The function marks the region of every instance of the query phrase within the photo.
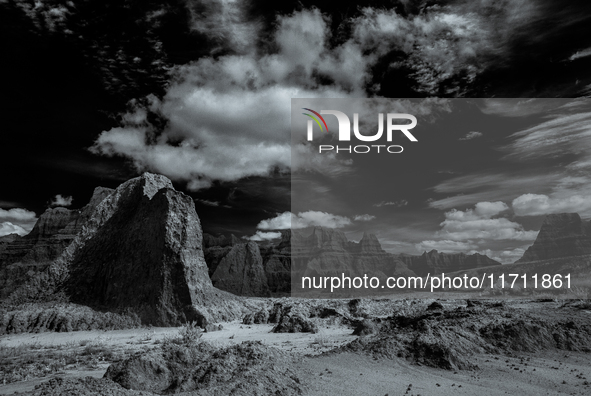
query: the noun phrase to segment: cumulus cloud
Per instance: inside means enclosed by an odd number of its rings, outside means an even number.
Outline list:
[[[530,216],[569,212],[576,212],[582,214],[587,214],[591,212],[591,196],[574,195],[563,198],[552,198],[546,195],[540,194],[524,194],[513,200],[512,205],[515,214],[519,216]]]
[[[440,224],[442,228],[434,234],[439,239],[423,241],[415,246],[417,250],[422,251],[435,249],[442,252],[463,252],[468,254],[481,253],[502,262],[507,262],[520,258],[524,249],[518,250],[505,249],[501,250],[487,248],[496,241],[533,241],[537,236],[538,231],[527,231],[521,224],[500,216],[510,209],[508,205],[501,201],[493,202],[478,202],[474,207],[463,210],[453,209],[444,213],[446,219]]]
[[[20,235],[25,235],[31,231],[37,220],[36,213],[20,208],[15,208],[7,210],[0,208],[0,222],[2,222],[2,232],[5,233],[0,236],[12,233],[16,233]]]
[[[153,97],[143,101],[125,116],[120,126],[100,133],[90,150],[97,155],[128,157],[139,171],[149,170],[163,174],[179,182],[186,182],[189,189],[197,190],[211,186],[213,181],[233,181],[250,176],[264,176],[276,171],[284,171],[306,165],[306,160],[290,162],[289,128],[290,98],[365,97],[379,89],[379,80],[371,77],[372,67],[396,54],[401,54],[387,66],[410,71],[418,90],[432,94],[457,92],[487,66],[487,60],[502,53],[512,36],[501,32],[517,30],[536,13],[530,0],[507,0],[502,7],[485,0],[427,7],[420,13],[400,15],[394,10],[363,8],[358,15],[343,22],[352,28],[341,31],[337,40],[330,30],[330,18],[315,8],[277,16],[272,28],[263,25],[262,19],[255,18],[249,4],[238,0],[187,1],[192,17],[191,27],[219,46],[211,54],[191,63],[173,68],[166,95],[160,100]],[[348,167],[326,154],[321,160],[332,166],[318,166],[317,170],[338,176]],[[155,125],[148,121],[147,113],[155,114],[167,123]],[[342,37],[344,31],[350,31],[349,37]]]
[[[63,196],[59,194],[58,193],[51,201],[51,206],[61,206],[66,207],[71,206],[73,201],[73,197],[71,196]]]
[[[258,229],[265,230],[295,229],[317,226],[329,228],[341,228],[351,224],[351,220],[348,217],[336,215],[325,212],[317,211],[308,211],[295,214],[290,212],[286,212],[279,214],[275,217],[270,219],[262,220],[257,226]]]
[[[255,231],[257,232],[253,235],[248,237],[243,237],[246,239],[253,241],[263,241],[275,239],[282,237],[280,232],[269,232]]]
[[[377,217],[372,215],[366,214],[362,215],[356,215],[354,218],[355,221],[368,221],[372,220],[376,218]]]
[[[497,218],[493,217],[509,209],[504,202],[479,202],[474,209],[468,209],[464,211],[452,210],[445,213],[445,220],[440,224],[442,228],[436,235],[446,239],[458,241],[475,240],[534,240],[537,235],[537,231],[527,231],[523,229],[523,226],[506,218],[501,217]]]
[[[0,223],[0,237],[3,236],[11,234],[17,234],[21,236],[27,235],[29,231],[28,231],[21,227],[10,222],[4,222]]]
[[[305,10],[291,15],[278,17],[276,33],[273,38],[278,52],[266,54],[253,50],[243,54],[207,58],[176,68],[173,73],[173,82],[162,101],[152,97],[147,104],[126,115],[122,126],[101,133],[91,148],[91,152],[108,156],[124,156],[132,159],[138,170],[151,170],[188,183],[188,188],[196,190],[210,186],[213,180],[232,181],[249,176],[264,176],[277,169],[287,171],[291,166],[290,129],[289,127],[291,97],[330,97],[363,96],[366,64],[359,49],[353,46],[329,48],[327,20],[318,10]],[[168,121],[167,127],[160,131],[146,120],[149,112],[157,113]],[[329,77],[334,82],[328,85],[319,83],[319,76]],[[331,156],[323,156],[322,161],[330,162]]]
[[[463,137],[458,140],[471,140],[483,136],[482,132],[472,131],[468,133]]]
[[[33,221],[33,222],[37,220],[36,215],[34,212],[25,209],[19,208],[15,208],[7,210],[0,208],[0,220],[15,222],[29,222]]]

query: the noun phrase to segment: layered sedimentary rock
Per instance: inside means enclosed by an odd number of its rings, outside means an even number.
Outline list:
[[[429,252],[425,252],[420,256],[399,255],[399,259],[406,263],[409,268],[418,275],[422,276],[459,271],[470,269],[503,265],[485,255],[477,253],[471,255],[467,255],[463,253],[452,254],[444,253],[440,253],[435,250]]]
[[[291,287],[291,245],[290,230],[283,230],[280,241],[259,245],[254,242],[246,243],[233,235],[229,237],[221,236],[214,237],[204,233],[204,254],[214,286],[237,295],[254,296],[266,296],[290,293]]]
[[[212,277],[222,259],[231,251],[233,246],[238,244],[245,243],[232,234],[229,238],[224,235],[215,236],[205,233],[203,235],[203,247],[205,259],[208,267],[209,276]]]
[[[214,286],[220,289],[244,296],[270,296],[270,292],[267,283],[266,273],[263,266],[263,262],[258,245],[253,241],[232,246],[230,250],[220,261],[211,277],[212,282]]]
[[[229,295],[212,287],[203,255],[201,226],[191,198],[181,192],[175,191],[170,180],[162,176],[147,173],[126,182],[113,191],[99,189],[88,206],[75,215],[68,212],[53,210],[51,216],[43,216],[35,227],[42,236],[57,230],[78,233],[44,273],[32,277],[10,295],[9,299],[19,301],[44,293],[61,292],[72,302],[89,306],[99,310],[136,313],[143,323],[164,326],[176,325],[188,321],[196,321],[202,325],[206,324],[206,317],[197,308],[225,302]],[[69,216],[68,221],[46,221],[58,212],[63,219]]]
[[[65,249],[73,240],[99,203],[114,190],[106,188],[98,187],[94,192],[90,202],[84,208],[77,210],[71,210],[60,207],[46,210],[41,216],[30,233],[22,237],[13,237],[5,243],[0,246],[0,299],[7,297],[24,282],[36,274],[46,270],[49,265],[63,253]]]
[[[292,254],[293,268],[296,273],[296,279],[303,277],[320,277],[331,276],[340,277],[344,274],[350,277],[364,277],[362,276],[385,278],[391,276],[414,276],[413,272],[409,270],[405,264],[393,255],[384,251],[375,236],[370,234],[364,234],[362,239],[357,243],[348,241],[343,232],[337,230],[315,227],[308,236],[305,232],[298,232],[297,235],[292,235]]]
[[[202,316],[194,307],[206,303],[214,292],[207,270],[202,250],[202,234],[199,220],[190,197],[180,192],[175,191],[170,181],[165,177],[146,173],[121,185],[97,207],[83,231],[79,234],[60,259],[67,267],[69,275],[65,283],[68,294],[73,302],[101,309],[118,310],[131,310],[140,316],[142,322],[157,325],[175,325],[188,321],[202,321]]]
[[[41,216],[30,233],[21,238],[16,239],[0,251],[0,266],[5,266],[16,262],[28,264],[47,264],[56,259],[72,241],[99,203],[114,190],[98,187],[94,192],[90,202],[83,208],[79,210],[71,210],[60,207],[46,210]]]
[[[267,280],[268,287],[271,293],[276,294],[281,294],[290,293],[291,289],[291,230],[281,230],[282,237],[278,244],[274,244],[261,248],[261,254],[263,258],[263,264]]]
[[[532,246],[527,249],[522,258],[517,261],[516,263],[556,259],[576,256],[591,255],[591,222],[584,222],[577,213],[563,213],[561,214],[551,214],[546,217],[542,225],[538,235]]]

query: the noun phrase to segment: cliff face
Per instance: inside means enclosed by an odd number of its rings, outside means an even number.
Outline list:
[[[561,214],[553,214],[546,216],[539,233],[532,246],[527,249],[522,258],[515,263],[555,259],[567,257],[587,255],[591,254],[591,222],[584,222],[577,213],[565,213]]]
[[[53,211],[38,222],[32,235],[67,235],[71,232],[77,232],[68,245],[42,274],[32,276],[10,296],[29,297],[51,292],[41,288],[61,290],[70,301],[101,310],[135,312],[143,323],[164,326],[175,326],[187,321],[196,321],[200,324],[206,324],[206,316],[195,307],[211,306],[229,297],[212,287],[203,255],[201,226],[191,198],[180,192],[175,191],[170,180],[162,176],[146,173],[124,183],[115,190],[98,189],[87,207],[74,214],[66,210]],[[51,216],[59,212],[62,220],[58,221]]]
[[[266,273],[263,266],[263,262],[258,245],[254,242],[235,244],[226,255],[221,259],[214,272],[211,278],[213,285],[220,289],[244,296],[270,296],[270,292],[267,283]]]
[[[382,278],[391,276],[414,275],[403,262],[399,260],[393,255],[384,251],[374,234],[364,234],[362,239],[358,243],[349,241],[341,231],[316,227],[307,236],[305,231],[292,234],[292,263],[297,278],[317,276],[335,276],[340,277],[344,273],[351,277],[364,276],[370,277],[374,276]]]
[[[41,216],[30,233],[21,238],[16,239],[0,251],[0,267],[18,262],[28,264],[47,264],[56,259],[72,241],[83,225],[90,217],[92,212],[101,201],[114,190],[98,187],[94,192],[90,202],[83,208],[79,210],[71,210],[60,207],[46,210]]]
[[[420,276],[425,276],[430,273],[431,275],[435,274],[446,273],[470,269],[503,265],[487,256],[476,253],[471,255],[467,255],[463,253],[454,254],[442,253],[433,250],[429,252],[425,252],[420,256],[412,256],[402,255],[398,257],[407,264],[410,269]]]
[[[207,296],[213,289],[202,252],[202,236],[200,224],[191,198],[174,190],[170,181],[162,176],[145,174],[123,184],[103,201],[93,213],[84,231],[77,236],[62,258],[68,264],[69,276],[65,286],[72,301],[100,309],[119,310],[131,310],[137,313],[143,322],[155,325],[176,325],[188,321],[202,321],[202,316],[193,306],[205,303]]]
[[[30,233],[22,237],[12,237],[0,245],[0,299],[4,299],[25,282],[34,275],[45,270],[60,256],[82,228],[100,202],[115,190],[99,187],[95,190],[90,202],[83,208],[79,210],[71,210],[60,207],[46,210],[41,216]]]
[[[291,230],[281,230],[282,237],[277,245],[271,245],[261,249],[261,254],[263,258],[263,264],[267,280],[267,284],[270,292],[281,294],[290,293],[291,289]]]

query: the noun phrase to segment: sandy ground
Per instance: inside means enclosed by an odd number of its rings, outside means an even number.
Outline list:
[[[471,359],[480,369],[472,371],[451,371],[413,364],[403,359],[376,359],[364,354],[352,353],[331,353],[327,351],[356,339],[350,328],[343,326],[323,326],[318,334],[302,333],[271,333],[272,325],[244,325],[237,321],[223,324],[223,330],[204,334],[202,339],[214,345],[223,346],[254,340],[302,356],[296,367],[308,395],[372,396],[393,395],[487,395],[591,395],[591,354],[560,351],[547,351],[539,354],[487,355],[476,355]],[[29,345],[40,350],[60,346],[64,348],[73,347],[87,340],[127,350],[139,350],[155,346],[166,337],[176,336],[178,328],[139,329],[108,331],[86,331],[66,333],[47,333],[7,335],[0,337],[0,346],[15,347],[22,345]],[[29,391],[52,377],[47,377],[0,386],[0,395]],[[57,375],[64,377],[102,377],[109,364],[102,364],[93,371],[67,370]],[[550,303],[539,311],[540,315],[550,315],[550,309],[559,303]],[[588,315],[590,311],[579,311],[581,316]]]
[[[481,370],[471,371],[450,371],[411,364],[402,359],[391,360],[385,359],[375,360],[368,356],[353,353],[335,354],[305,359],[301,364],[301,371],[306,374],[305,379],[309,389],[307,394],[311,396],[331,394],[344,396],[349,395],[363,396],[376,395],[436,395],[440,396],[453,395],[591,395],[591,387],[585,378],[591,378],[591,356],[587,354],[563,353],[547,353],[542,356],[524,355],[520,357],[506,357],[485,355],[475,356],[474,360],[479,366]]]
[[[320,328],[318,333],[314,334],[306,333],[271,333],[273,324],[243,325],[238,321],[222,324],[223,330],[203,334],[202,339],[216,346],[224,346],[241,343],[245,341],[260,341],[264,344],[300,355],[317,355],[353,340],[357,337],[351,334],[351,329],[343,327],[331,326]],[[0,336],[0,346],[15,347],[22,345],[27,345],[40,350],[46,349],[74,347],[85,341],[99,342],[105,345],[111,346],[115,349],[138,350],[154,347],[161,341],[167,337],[175,337],[178,333],[179,328],[164,328],[138,329],[104,331],[82,331],[63,333],[26,333]],[[37,385],[48,380],[52,376],[13,383],[4,385],[0,384],[0,395],[12,394],[16,391],[21,392],[30,391]],[[66,370],[57,375],[64,377],[83,377],[88,376],[99,377],[103,376],[109,364],[101,364],[97,370]]]

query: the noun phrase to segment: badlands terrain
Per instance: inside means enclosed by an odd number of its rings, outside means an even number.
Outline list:
[[[483,394],[568,395],[591,394],[591,309],[588,280],[591,266],[591,225],[574,213],[547,216],[536,241],[515,264],[503,265],[483,255],[445,254],[434,251],[419,256],[397,255],[385,252],[376,237],[368,233],[358,242],[351,242],[339,231],[317,228],[299,233],[283,232],[279,242],[258,244],[229,236],[204,235],[192,199],[175,189],[166,177],[147,173],[114,189],[97,188],[90,202],[82,210],[48,209],[25,237],[10,235],[0,238],[0,394],[69,395],[125,395],[180,394],[203,395],[468,395]],[[577,282],[571,289],[479,291],[470,293],[404,294],[367,298],[309,299],[291,297],[291,271],[310,276],[328,276],[345,271],[360,271],[377,276],[423,276],[436,273],[571,272]]]

